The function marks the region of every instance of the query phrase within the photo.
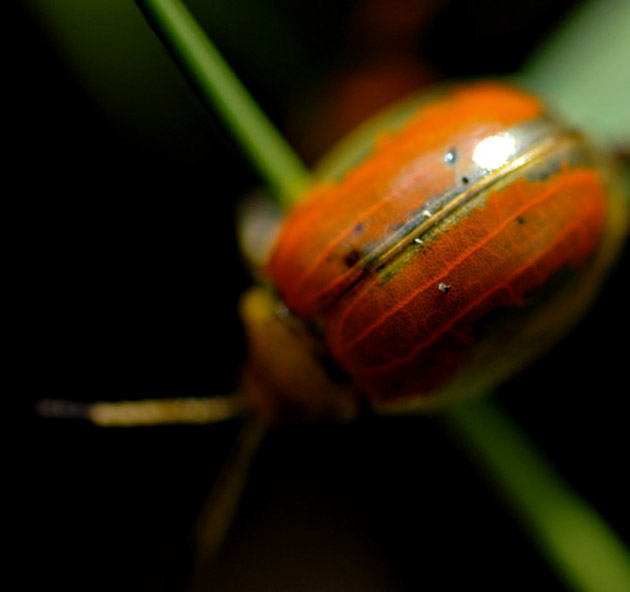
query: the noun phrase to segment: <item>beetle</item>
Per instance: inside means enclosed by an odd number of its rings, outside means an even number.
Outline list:
[[[455,293],[452,291],[456,289],[456,286],[453,284],[449,284],[452,286],[447,295]],[[433,453],[437,459],[439,452],[435,450],[433,450]],[[147,434],[143,434],[142,437],[143,438],[147,438]],[[316,445],[314,445],[313,448],[316,448]],[[148,438],[151,438],[151,436],[148,436]],[[122,346],[124,349],[124,344]],[[397,425],[400,427],[400,424]],[[577,404],[579,405],[579,401]],[[401,455],[402,457],[402,453],[401,451]],[[123,455],[121,454],[121,456],[125,456]],[[392,435],[390,434],[389,434],[390,436]],[[257,490],[260,491],[260,489]],[[146,340],[149,341],[151,340]],[[441,293],[443,293],[442,291]],[[439,292],[439,289],[438,290]],[[356,436],[356,433],[355,434]]]
[[[326,354],[372,403],[384,409],[435,408],[454,398],[487,392],[551,346],[583,314],[624,242],[627,230],[627,209],[622,181],[612,162],[579,135],[554,122],[538,99],[503,83],[481,82],[433,92],[431,98],[415,98],[394,109],[396,128],[379,132],[371,145],[348,139],[348,144],[362,145],[362,153],[348,158],[353,167],[347,172],[328,162],[305,197],[288,213],[264,270],[279,296],[278,302],[256,290],[246,298],[243,308],[256,374],[256,396],[268,415],[282,406],[282,396],[295,397],[293,403],[320,408],[319,391],[333,404],[348,403],[351,396],[332,383],[325,389],[322,376],[294,354],[310,333],[312,341],[325,344]],[[257,307],[284,306],[288,310],[261,321]],[[287,334],[282,345],[274,348],[270,334],[280,334],[283,323]],[[267,395],[259,393],[267,376]],[[290,324],[300,318],[301,330]]]

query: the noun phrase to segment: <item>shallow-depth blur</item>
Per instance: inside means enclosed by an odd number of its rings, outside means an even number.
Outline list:
[[[19,181],[9,195],[17,224],[19,350],[29,399],[45,396],[84,400],[223,393],[232,390],[245,353],[236,300],[250,280],[240,258],[232,222],[235,202],[259,182],[215,116],[205,111],[133,3],[29,0],[14,10],[12,38],[19,49],[11,59],[11,174]],[[351,427],[318,426],[272,432],[259,454],[240,511],[226,544],[218,577],[218,590],[381,590],[454,589],[482,581],[485,590],[562,589],[485,481],[436,419],[369,417]],[[491,0],[296,2],[285,0],[190,0],[187,4],[267,112],[310,164],[363,117],[402,94],[445,79],[512,74],[522,68],[539,44],[580,5],[574,1],[508,3]],[[134,590],[182,590],[191,564],[192,529],[197,512],[236,433],[236,425],[104,431],[71,422],[36,421],[29,439],[35,446],[25,469],[30,475],[26,509],[33,571],[66,588]],[[498,396],[566,477],[630,543],[629,490],[620,475],[628,445],[625,414],[619,413],[628,347],[619,344],[629,325],[622,276],[628,272],[628,248],[591,315],[549,356],[505,387]]]

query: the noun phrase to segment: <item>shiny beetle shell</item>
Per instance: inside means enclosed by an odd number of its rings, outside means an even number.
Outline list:
[[[453,87],[423,104],[397,129],[379,137],[368,154],[338,178],[318,181],[286,218],[267,267],[268,276],[291,312],[318,328],[334,361],[373,402],[429,405],[492,387],[551,345],[579,316],[592,298],[624,235],[626,205],[605,160],[579,135],[565,129],[549,117],[538,99],[517,89],[494,82]]]

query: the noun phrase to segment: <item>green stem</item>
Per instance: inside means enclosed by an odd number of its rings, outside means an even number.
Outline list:
[[[450,421],[492,476],[500,490],[504,493],[549,562],[572,589],[578,592],[627,592],[630,579],[630,560],[627,550],[598,514],[559,477],[543,456],[499,408],[487,400],[451,412]],[[309,177],[302,164],[241,85],[191,16],[178,0],[136,0],[180,65],[194,83],[206,103],[217,110],[252,162],[271,186],[278,192],[282,205],[288,208]]]
[[[573,491],[515,424],[500,408],[486,398],[452,411],[449,418],[457,433],[490,476],[555,571],[571,590],[583,592],[628,592],[630,585],[630,558],[624,544],[610,528],[601,516]]]
[[[294,202],[304,188],[309,178],[308,171],[280,133],[275,129],[220,55],[188,10],[179,0],[135,0],[164,44],[175,58],[180,67],[190,79],[206,106],[218,112],[236,140],[240,142],[242,148],[261,175],[275,192],[282,207],[286,208]]]

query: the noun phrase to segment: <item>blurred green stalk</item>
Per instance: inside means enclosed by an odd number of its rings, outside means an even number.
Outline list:
[[[471,446],[479,461],[489,473],[549,562],[559,575],[573,590],[581,592],[628,592],[630,585],[630,556],[622,543],[601,517],[564,482],[525,435],[499,408],[487,399],[452,411],[450,420],[463,440]],[[271,186],[277,190],[284,208],[293,203],[308,177],[308,173],[281,136],[272,126],[179,0],[136,0],[158,34],[209,106],[217,110],[252,162]]]
[[[627,592],[630,588],[630,557],[623,543],[609,527],[600,515],[573,491],[515,423],[488,398],[482,398],[469,405],[458,406],[450,412],[448,419],[469,452],[488,474],[550,564],[569,589],[584,592]]]
[[[572,124],[605,146],[615,148],[627,148],[630,143],[630,3],[626,0],[593,0],[579,4],[545,42],[530,57],[517,77],[553,106]]]
[[[286,208],[297,198],[307,184],[309,173],[283,137],[269,121],[226,63],[185,6],[179,0],[136,0],[137,4],[157,34],[196,89],[206,106],[219,114],[254,166],[274,191],[281,205]]]

